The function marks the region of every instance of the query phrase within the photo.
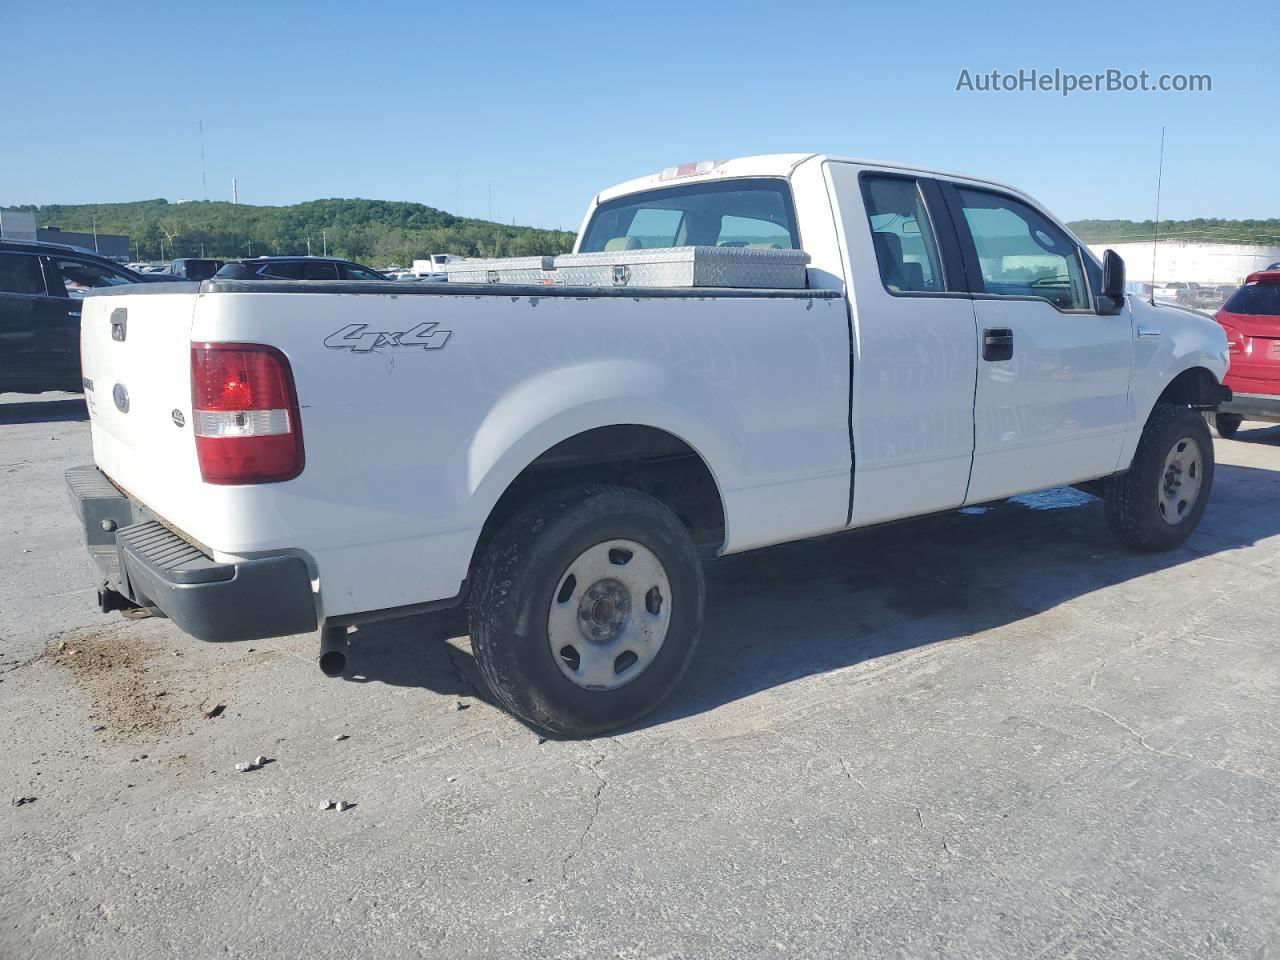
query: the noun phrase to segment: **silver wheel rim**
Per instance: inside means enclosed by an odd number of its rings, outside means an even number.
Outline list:
[[[1178,525],[1189,517],[1198,499],[1202,485],[1204,464],[1200,446],[1197,441],[1189,437],[1184,437],[1173,443],[1158,481],[1158,505],[1162,517],[1168,525]]]
[[[551,601],[547,624],[550,651],[562,674],[577,686],[594,690],[610,690],[623,686],[640,676],[656,657],[665,639],[671,616],[671,590],[665,568],[653,552],[635,540],[608,540],[584,550],[562,573]]]

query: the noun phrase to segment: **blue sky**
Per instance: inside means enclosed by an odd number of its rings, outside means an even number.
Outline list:
[[[1252,5],[1067,3],[631,2],[278,3],[151,4],[0,1],[6,95],[0,115],[0,204],[202,197],[198,120],[204,123],[209,198],[229,199],[231,176],[238,177],[242,202],[277,204],[329,196],[411,200],[474,216],[497,219],[576,229],[586,198],[603,186],[685,161],[799,149],[876,158],[970,172],[1022,186],[1065,219],[1152,216],[1160,126],[1167,125],[1163,216],[1280,217],[1279,133],[1273,119],[1280,89],[1274,33],[1262,8]],[[956,93],[959,72],[1056,68],[1079,73],[1106,70],[1212,74],[1212,93]]]

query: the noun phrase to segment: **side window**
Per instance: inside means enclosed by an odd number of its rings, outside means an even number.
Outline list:
[[[917,183],[914,179],[888,176],[867,176],[862,178],[862,191],[882,282],[889,293],[937,292],[943,289],[936,242]]]
[[[261,267],[257,272],[260,277],[290,280],[298,280],[303,279],[303,263],[299,261],[287,261],[283,262],[269,262]]]
[[[343,265],[342,271],[343,275],[343,279],[357,281],[382,281],[384,277],[372,270],[358,265],[351,264],[349,265]]]
[[[95,289],[129,284],[135,282],[131,277],[114,271],[107,267],[82,261],[61,260],[56,262],[63,279],[67,295],[75,299],[81,299],[90,291]]]
[[[1074,242],[1033,208],[1012,198],[984,191],[957,187],[960,206],[975,247],[986,293],[1001,296],[1045,298],[1062,310],[1087,310],[1090,306],[1088,290],[1079,252]]]
[[[330,262],[305,262],[302,280],[338,280],[338,275],[336,265]]]
[[[0,254],[0,293],[4,293],[42,296],[46,294],[45,282],[38,258],[32,255],[20,254]]]

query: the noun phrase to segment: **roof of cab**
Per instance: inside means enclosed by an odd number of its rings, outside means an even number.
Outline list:
[[[898,170],[930,176],[940,176],[993,186],[1027,199],[1032,199],[1023,191],[1009,185],[963,173],[868,159],[809,153],[778,153],[739,158],[718,162],[708,173],[663,180],[660,172],[626,181],[601,191],[594,200],[597,205],[617,197],[671,185],[701,182],[725,178],[764,177],[789,177],[800,164],[812,159],[856,164],[871,167]]]

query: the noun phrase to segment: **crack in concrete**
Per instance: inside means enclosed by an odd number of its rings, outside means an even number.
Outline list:
[[[589,836],[594,828],[600,814],[602,794],[608,782],[600,773],[598,768],[605,758],[604,752],[597,754],[592,762],[588,765],[575,761],[574,765],[580,769],[592,774],[597,782],[591,796],[592,808],[586,823],[575,845],[566,855],[561,864],[561,880],[567,882],[569,878],[568,872],[571,863],[585,848]]]
[[[918,826],[922,831],[938,840],[944,852],[950,859],[970,864],[984,871],[994,878],[1001,879],[1000,875],[984,863],[953,850],[942,832],[925,825],[920,805],[908,799],[894,796],[870,788],[861,780],[853,775],[845,758],[840,754],[820,745],[811,746],[774,730],[764,731],[787,742],[805,749],[814,750],[836,760],[846,779],[855,784],[869,795],[882,801],[908,807],[914,812]]]
[[[1198,765],[1259,782],[1274,788],[1280,787],[1280,782],[1264,776],[1216,763],[1188,754],[1181,754],[1154,746],[1149,742],[1143,733],[1113,714],[1078,699],[1037,685],[1032,685],[1043,693],[1102,717],[1129,734],[1143,749],[1156,755]]]

